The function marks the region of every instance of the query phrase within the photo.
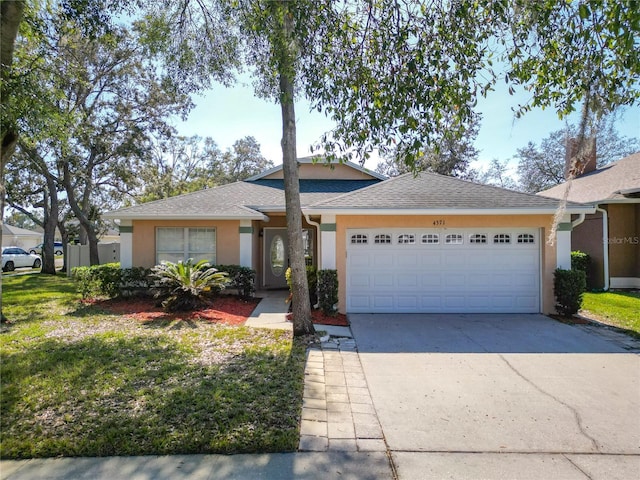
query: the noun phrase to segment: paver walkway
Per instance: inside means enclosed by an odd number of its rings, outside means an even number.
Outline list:
[[[315,330],[326,332],[321,344],[308,350],[305,371],[305,380],[300,434],[299,451],[317,452],[332,451],[355,452],[386,452],[387,449],[380,424],[373,404],[350,328],[318,325]],[[288,291],[265,291],[258,294],[263,298],[245,325],[257,328],[272,328],[291,329],[292,325],[286,318],[287,305],[285,301]]]
[[[305,372],[305,380],[299,451],[342,451],[383,452],[387,450],[382,431],[369,391],[359,358],[352,342],[349,349],[341,349],[313,348],[309,350]]]

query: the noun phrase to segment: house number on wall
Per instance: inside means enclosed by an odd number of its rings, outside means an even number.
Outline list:
[[[433,226],[443,226],[445,225],[445,221],[444,219],[440,219],[438,220],[434,220],[433,222]]]

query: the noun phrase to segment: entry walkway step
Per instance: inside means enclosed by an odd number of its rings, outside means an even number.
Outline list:
[[[292,322],[288,321],[286,317],[289,305],[285,302],[289,295],[288,291],[279,290],[273,291],[262,291],[257,293],[257,296],[262,298],[261,300],[245,323],[246,326],[257,328],[263,328],[293,330]]]

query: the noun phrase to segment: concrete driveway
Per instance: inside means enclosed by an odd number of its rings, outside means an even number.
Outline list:
[[[539,315],[361,315],[349,315],[364,372],[383,431],[400,479],[454,478],[557,479],[621,479],[640,478],[640,357],[601,337]]]

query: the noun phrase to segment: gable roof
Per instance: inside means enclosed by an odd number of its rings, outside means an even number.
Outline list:
[[[328,162],[322,155],[313,156],[298,158],[297,161],[299,165],[312,165],[324,168],[322,170],[316,169],[314,170],[323,172],[322,178],[314,177],[318,179],[336,180],[337,175],[334,172],[345,167],[357,173],[357,178],[364,180],[386,180],[387,177],[374,171],[369,170],[354,163],[349,161],[334,162],[332,163]],[[270,177],[272,179],[276,178],[276,174],[280,173],[283,169],[283,165],[281,164],[251,177],[244,181],[250,182]],[[304,177],[301,175],[301,179]]]
[[[584,175],[577,177],[571,181],[567,199],[575,202],[590,203],[602,203],[628,201],[640,190],[640,151],[631,155]],[[568,181],[549,189],[539,192],[538,195],[554,198],[564,198]],[[637,201],[637,198],[630,201]]]
[[[223,219],[268,220],[263,212],[285,211],[284,181],[277,179],[249,181],[242,181],[129,207],[103,214],[104,218],[133,219]],[[339,194],[368,186],[379,180],[300,180],[300,197],[302,206],[335,197]]]
[[[2,226],[2,234],[8,236],[12,236],[17,237],[22,236],[29,237],[42,236],[43,234],[42,232],[26,229],[10,225],[3,223]]]
[[[106,213],[102,217],[113,219],[199,219],[218,220],[227,219],[250,220],[267,220],[266,212],[285,212],[284,181],[282,177],[282,164],[246,180],[129,207]],[[379,182],[386,177],[369,171],[350,162],[335,164],[336,169],[322,162],[322,157],[306,157],[297,160],[305,168],[300,168],[300,199],[302,207],[329,199],[341,194],[366,187]]]
[[[415,176],[411,173],[396,177],[363,189],[341,195],[332,199],[316,203],[305,209],[305,212],[322,211],[349,214],[418,214],[440,213],[453,214],[519,214],[554,213],[560,201],[531,194],[513,191],[498,187],[475,183],[452,177],[426,172],[422,172]],[[566,208],[570,211],[592,211],[593,207],[570,203]]]

